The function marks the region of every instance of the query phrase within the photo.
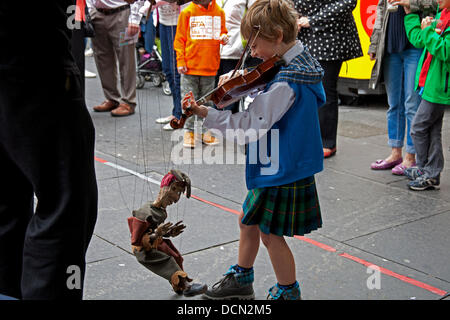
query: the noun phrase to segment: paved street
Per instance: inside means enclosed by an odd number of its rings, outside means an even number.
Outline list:
[[[446,299],[450,289],[450,108],[444,117],[443,140],[446,162],[441,178],[441,190],[417,192],[408,190],[405,178],[392,175],[390,171],[372,171],[369,164],[388,155],[385,102],[381,98],[369,97],[359,106],[340,106],[337,156],[325,160],[323,172],[316,175],[324,227],[308,235],[287,239],[296,260],[297,276],[304,300],[353,299],[431,300]],[[193,184],[192,199],[183,198],[168,209],[169,221],[183,220],[188,228],[173,242],[184,256],[185,269],[191,277],[211,285],[218,281],[229,265],[237,263],[237,254],[239,234],[237,216],[246,194],[242,151],[228,144],[204,148],[191,156],[181,145],[182,131],[164,132],[154,119],[171,114],[172,99],[148,81],[138,93],[138,108],[133,116],[113,119],[108,113],[92,113],[92,107],[104,100],[98,77],[86,80],[86,100],[96,128],[96,165],[99,193],[99,210],[97,223],[88,252],[84,299],[91,300],[113,299],[160,300],[188,299],[175,295],[167,281],[153,274],[138,263],[131,252],[127,219],[132,211],[158,195],[160,178],[172,168],[180,169],[189,175]],[[269,288],[276,282],[266,250],[262,244],[255,265],[255,280],[254,287],[257,299],[265,299]],[[92,58],[85,58],[88,70],[97,72]]]

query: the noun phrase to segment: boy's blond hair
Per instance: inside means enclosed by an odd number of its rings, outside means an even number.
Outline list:
[[[280,34],[283,34],[283,43],[289,43],[296,40],[298,32],[298,26],[297,22],[298,14],[294,7],[293,3],[289,0],[257,0],[249,9],[243,19],[241,25],[241,32],[244,38],[248,40],[255,26],[259,26],[260,30],[258,37],[260,37],[266,40],[276,40]]]

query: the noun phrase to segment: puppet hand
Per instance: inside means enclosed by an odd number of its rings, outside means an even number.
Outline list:
[[[160,237],[164,236],[168,233],[171,228],[173,224],[170,222],[166,222],[168,223],[160,224],[155,231],[155,235],[158,237]]]
[[[172,237],[175,237],[182,233],[183,231],[186,227],[184,224],[180,224],[183,222],[181,220],[174,225],[172,226],[168,232],[168,235]]]

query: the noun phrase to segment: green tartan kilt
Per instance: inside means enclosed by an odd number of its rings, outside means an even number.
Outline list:
[[[320,207],[315,182],[314,175],[292,183],[280,186],[250,189],[243,205],[244,216],[241,222],[246,225],[259,225],[260,231],[266,234],[271,233],[280,236],[286,236],[303,235],[322,227],[322,221]]]

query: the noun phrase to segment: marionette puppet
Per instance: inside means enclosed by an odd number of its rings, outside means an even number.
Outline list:
[[[170,222],[165,222],[168,216],[166,210],[168,206],[178,201],[182,193],[186,192],[186,197],[190,198],[191,184],[189,177],[179,170],[171,170],[162,179],[159,193],[156,200],[147,202],[139,209],[132,211],[132,217],[128,217],[128,223],[131,234],[131,240],[132,250],[138,261],[141,264],[154,273],[168,280],[177,294],[188,296],[193,296],[204,293],[207,289],[206,284],[192,283],[192,280],[183,269],[183,257],[169,239],[171,237],[175,237],[182,233],[186,226],[180,221],[174,224]]]

